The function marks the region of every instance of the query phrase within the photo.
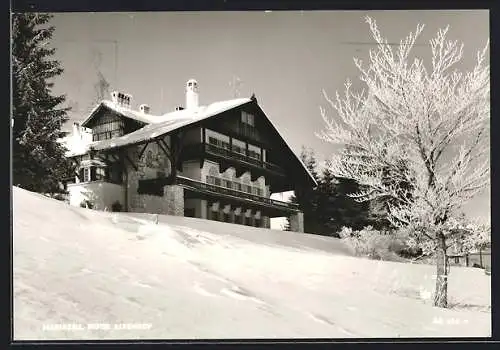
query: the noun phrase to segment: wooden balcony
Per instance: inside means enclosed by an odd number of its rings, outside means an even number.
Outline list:
[[[183,160],[190,160],[200,158],[205,158],[212,159],[220,164],[223,172],[227,167],[231,166],[235,167],[238,176],[239,176],[246,171],[250,171],[256,177],[263,175],[264,176],[273,176],[284,177],[285,173],[284,169],[277,165],[251,157],[246,154],[241,153],[214,145],[205,143],[201,144],[191,145],[183,147],[181,158]]]
[[[195,198],[201,195],[212,199],[213,200],[219,200],[220,196],[225,201],[232,202],[236,205],[247,205],[261,207],[276,212],[275,216],[279,216],[284,213],[290,213],[298,211],[298,205],[294,203],[285,202],[272,199],[228,188],[194,180],[185,177],[177,176],[177,184],[192,192]]]

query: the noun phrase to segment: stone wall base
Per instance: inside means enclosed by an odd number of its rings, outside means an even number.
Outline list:
[[[184,191],[182,187],[174,185],[164,186],[164,195],[160,196],[140,194],[134,194],[131,210],[135,212],[158,214],[180,216],[184,216]]]
[[[166,203],[165,202],[166,215],[184,216],[184,190],[181,186],[175,185],[169,185],[164,187],[164,194],[163,199]]]

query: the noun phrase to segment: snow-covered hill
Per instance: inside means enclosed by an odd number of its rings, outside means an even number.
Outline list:
[[[455,307],[447,310],[432,307],[429,299],[433,284],[434,266],[371,261],[352,257],[338,239],[262,229],[189,218],[161,216],[157,225],[148,214],[107,213],[69,206],[61,202],[19,189],[13,188],[13,219],[14,339],[173,339],[246,338],[325,338],[479,336],[490,336],[491,321],[490,302],[490,278],[479,269],[465,268],[452,268],[450,278],[450,303]]]

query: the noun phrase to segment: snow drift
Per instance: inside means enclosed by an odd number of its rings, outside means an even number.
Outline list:
[[[149,214],[108,213],[70,206],[37,194],[13,188],[13,242],[14,336],[15,340],[67,339],[164,339],[277,338],[456,337],[487,337],[491,334],[490,278],[477,268],[451,268],[449,295],[452,308],[444,310],[433,307],[430,300],[433,287],[434,266],[372,261],[348,256],[348,250],[337,239],[296,233],[275,231],[189,218],[160,216],[157,224]]]

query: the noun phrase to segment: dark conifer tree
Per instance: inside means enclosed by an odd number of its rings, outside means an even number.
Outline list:
[[[62,191],[61,182],[68,174],[69,167],[68,162],[64,156],[65,149],[57,140],[65,134],[61,129],[67,118],[68,108],[60,107],[65,101],[65,96],[55,96],[52,91],[55,78],[60,75],[63,71],[59,62],[50,58],[54,55],[55,50],[47,45],[53,35],[54,27],[48,24],[52,15],[32,13],[21,13],[12,15],[12,73],[13,95],[12,125],[13,141],[13,184],[32,191],[53,193]]]

